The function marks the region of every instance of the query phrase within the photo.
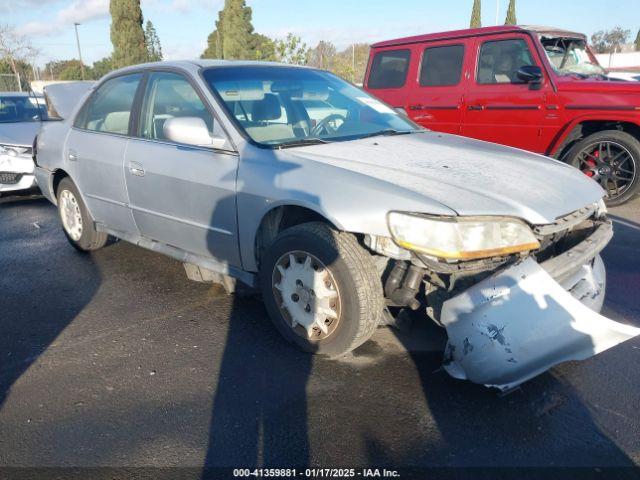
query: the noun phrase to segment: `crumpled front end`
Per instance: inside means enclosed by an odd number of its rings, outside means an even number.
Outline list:
[[[560,363],[571,360],[583,360],[615,346],[640,334],[640,329],[612,321],[599,314],[604,301],[606,282],[605,267],[599,254],[613,236],[611,222],[601,220],[588,236],[568,250],[543,262],[531,257],[500,270],[444,303],[440,321],[447,331],[449,340],[445,354],[445,369],[451,376],[503,390],[509,390]]]
[[[13,150],[11,154],[3,153],[0,154],[0,192],[5,192],[25,190],[32,188],[36,185],[34,170],[34,163],[30,155],[31,149],[26,147],[20,147],[20,151],[17,155]]]

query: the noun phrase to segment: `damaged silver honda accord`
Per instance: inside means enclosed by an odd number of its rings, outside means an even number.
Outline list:
[[[605,270],[600,254],[614,234],[602,200],[605,191],[578,171],[555,160],[509,148],[423,130],[380,101],[329,73],[313,69],[263,63],[200,61],[146,64],[119,70],[100,80],[73,114],[42,129],[37,139],[36,176],[45,195],[58,206],[63,230],[75,248],[86,252],[105,246],[110,235],[179,259],[192,279],[219,282],[232,292],[236,280],[261,289],[268,314],[283,336],[306,351],[339,357],[365,343],[395,307],[421,309],[448,333],[444,364],[449,374],[505,391],[563,361],[587,358],[639,334],[639,330],[599,316],[605,294]]]

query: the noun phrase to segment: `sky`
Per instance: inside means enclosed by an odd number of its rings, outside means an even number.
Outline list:
[[[253,24],[257,32],[273,37],[284,37],[289,32],[299,36],[311,47],[321,40],[332,41],[340,50],[354,43],[370,42],[399,37],[468,27],[473,0],[246,0],[253,10]],[[0,0],[0,23],[7,23],[29,37],[40,52],[36,63],[41,66],[51,60],[78,58],[73,25],[78,21],[83,60],[88,64],[109,55],[112,48],[109,35],[110,19],[108,12],[109,0]],[[632,40],[640,28],[640,0],[517,0],[517,16],[520,24],[550,25],[591,34],[596,31],[620,26],[632,31]],[[223,5],[223,0],[141,0],[143,15],[155,25],[167,60],[197,58],[205,48],[207,35],[213,30],[218,11]],[[483,26],[495,25],[496,19],[496,7],[499,6],[499,22],[504,23],[508,0],[483,0]]]

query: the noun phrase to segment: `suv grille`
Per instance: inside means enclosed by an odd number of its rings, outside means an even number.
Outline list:
[[[10,184],[8,185],[16,184],[21,180],[22,176],[22,174],[18,173],[4,172],[0,172],[0,184]]]

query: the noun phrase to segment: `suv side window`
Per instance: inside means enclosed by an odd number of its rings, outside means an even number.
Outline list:
[[[506,39],[508,40],[488,41],[483,44],[480,52],[477,76],[477,82],[480,84],[518,84],[523,82],[518,79],[517,72],[521,67],[535,65],[533,58],[525,40],[523,39]]]
[[[444,46],[433,47],[425,49],[423,56],[420,75],[420,86],[451,86],[456,85],[460,82],[463,66],[465,49],[463,45],[448,45]]]
[[[399,88],[404,86],[406,81],[410,59],[410,50],[394,50],[390,51],[384,51],[376,54],[373,60],[370,74],[368,82],[368,87],[372,89],[378,89]]]
[[[213,117],[192,85],[180,74],[168,72],[156,72],[151,74],[147,83],[146,92],[142,109],[139,134],[143,138],[157,140],[166,140],[163,126],[168,119],[178,117],[198,117],[204,120],[211,135],[213,134],[214,124]]]
[[[133,74],[118,77],[108,80],[98,88],[85,105],[76,119],[74,126],[91,131],[128,135],[130,117],[137,89],[142,78],[142,74]]]

